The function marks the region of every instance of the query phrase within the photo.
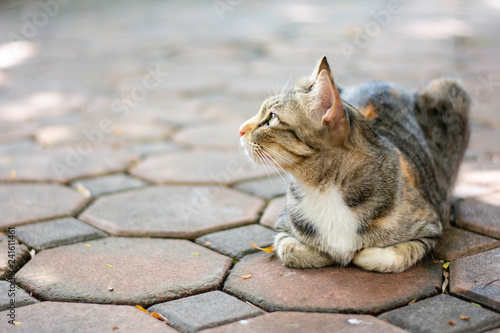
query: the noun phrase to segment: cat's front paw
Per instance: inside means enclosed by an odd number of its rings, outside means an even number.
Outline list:
[[[314,268],[326,266],[334,264],[332,258],[325,254],[319,252],[313,248],[302,243],[294,237],[284,233],[280,233],[276,236],[275,245],[276,253],[284,265],[290,268]]]

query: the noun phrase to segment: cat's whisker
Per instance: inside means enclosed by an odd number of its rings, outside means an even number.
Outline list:
[[[265,159],[267,160],[265,161],[269,163],[268,165],[273,168],[272,169],[276,170],[276,172],[284,182],[284,183],[288,183],[287,182],[283,176],[282,173],[286,173],[286,172],[272,156],[264,151],[261,152],[270,158]]]
[[[261,145],[264,149],[269,151],[269,155],[273,156],[273,155],[278,158],[286,164],[294,169],[295,169],[295,167],[292,162],[291,162],[283,156],[274,150],[264,145]]]
[[[259,160],[264,167],[269,178],[270,179],[272,180],[271,173],[268,171],[267,166],[272,167],[268,165],[268,162],[267,162],[265,157],[263,156],[262,155],[263,152],[257,150],[255,151],[257,155]],[[274,185],[271,181],[271,184],[274,191]]]
[[[292,76],[293,73],[291,73],[288,80],[287,81],[282,88],[281,92],[279,93],[282,94],[287,91],[288,84],[290,83]]]

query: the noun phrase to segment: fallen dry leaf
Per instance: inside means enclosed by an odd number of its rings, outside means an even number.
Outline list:
[[[242,279],[247,279],[251,278],[251,277],[250,273],[249,275],[244,275],[243,274]]]
[[[199,256],[201,255],[198,253],[192,253],[192,255]]]
[[[267,253],[271,253],[274,252],[274,246],[271,246],[266,248],[262,248],[253,243],[254,242],[249,241],[249,242],[252,246],[253,247],[259,250],[263,251]]]
[[[212,244],[211,243],[210,241],[206,241],[205,244],[206,245],[208,246]]]
[[[17,172],[15,170],[11,170],[10,173],[10,178],[12,179],[16,179],[17,177]]]
[[[456,322],[452,320],[447,323],[450,325],[455,326],[456,324]]]
[[[141,306],[139,305],[135,305],[136,308],[148,314],[149,314],[149,312]]]
[[[117,330],[120,329],[116,326],[112,326],[112,330]]]
[[[87,198],[91,197],[91,192],[81,184],[79,183],[78,183],[75,189],[81,194],[85,197]]]
[[[168,321],[164,316],[157,312],[151,312],[150,315],[157,319],[161,320],[167,323],[168,323]]]
[[[89,248],[92,248],[92,245],[88,244],[84,245]]]
[[[16,326],[20,325],[23,323],[21,322],[14,322],[13,325]]]
[[[442,269],[446,269],[444,270],[448,269],[448,268],[450,264],[450,262],[445,262],[446,263],[443,263],[442,267],[444,268]]]
[[[112,267],[115,267],[109,264],[105,264],[106,267],[114,268]]]
[[[466,320],[466,321],[470,319],[470,317],[468,316],[464,316],[460,315],[460,319],[462,320]]]

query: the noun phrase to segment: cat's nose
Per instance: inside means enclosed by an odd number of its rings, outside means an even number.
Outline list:
[[[240,137],[244,135],[245,133],[245,129],[243,124],[239,129],[239,133]]]

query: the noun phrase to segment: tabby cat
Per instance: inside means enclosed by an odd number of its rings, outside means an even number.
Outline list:
[[[335,85],[327,60],[323,57],[309,80],[300,84],[295,89],[267,98],[257,115],[245,122],[240,128],[241,143],[252,160],[259,163],[274,164],[290,174],[285,209],[276,223],[275,251],[285,266],[295,268],[309,268],[352,263],[367,270],[382,272],[401,272],[413,266],[431,250],[442,232],[443,224],[447,220],[450,195],[469,137],[469,118],[470,98],[458,82],[445,78],[432,81],[418,93],[409,93],[395,85],[373,81],[343,91]]]

